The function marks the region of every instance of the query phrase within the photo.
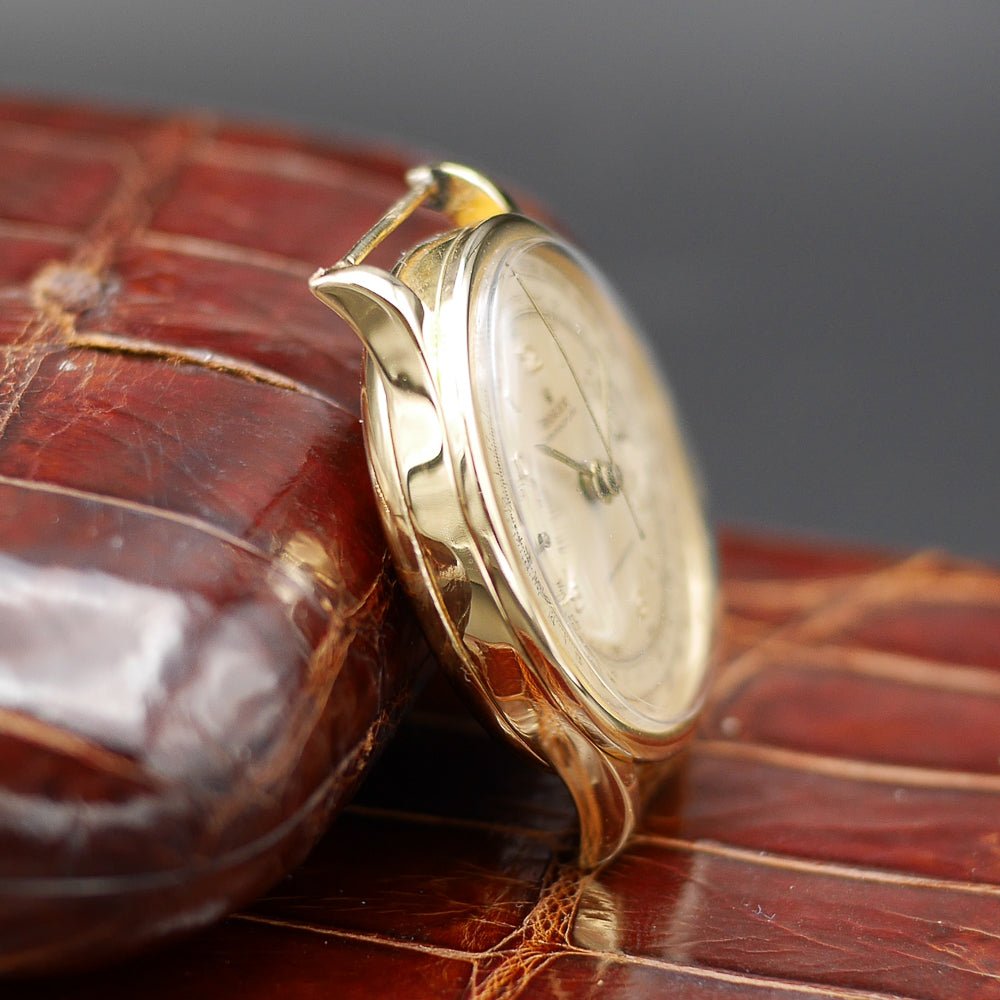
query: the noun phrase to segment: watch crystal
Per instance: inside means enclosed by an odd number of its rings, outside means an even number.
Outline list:
[[[616,722],[642,732],[659,733],[688,713],[700,687],[711,616],[710,558],[696,490],[669,397],[654,362],[625,314],[592,266],[554,237],[517,241],[493,257],[474,307],[472,354],[477,404],[490,478],[512,562],[562,668]]]

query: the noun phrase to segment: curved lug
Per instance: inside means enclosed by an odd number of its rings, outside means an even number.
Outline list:
[[[396,457],[401,481],[411,490],[413,473],[428,464],[438,464],[442,459],[443,442],[435,383],[424,356],[419,338],[423,319],[423,308],[417,296],[395,277],[379,269],[363,265],[352,265],[320,270],[310,280],[310,288],[316,296],[351,325],[367,350],[382,379],[394,423],[406,437],[407,447]]]
[[[430,205],[447,215],[460,227],[473,226],[494,216],[518,211],[515,202],[487,177],[472,168],[452,162],[441,162],[411,169],[405,177],[411,188],[432,191],[428,198]]]
[[[545,713],[539,733],[540,743],[546,758],[565,783],[573,798],[578,812],[580,831],[579,864],[582,869],[592,869],[613,858],[624,846],[636,824],[641,792],[635,762],[615,758],[603,752],[580,732],[550,711]]]
[[[423,320],[423,308],[417,296],[404,284],[385,271],[364,265],[317,270],[308,283],[313,294],[349,323],[363,343],[390,386],[432,394],[432,383],[418,338]]]

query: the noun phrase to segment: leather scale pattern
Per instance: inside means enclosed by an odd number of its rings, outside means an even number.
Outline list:
[[[353,333],[309,294],[305,281],[318,262],[336,259],[402,190],[402,163],[388,155],[325,149],[288,137],[251,135],[204,117],[161,118],[0,102],[0,974],[95,963],[217,919],[270,885],[305,854],[354,787],[406,703],[427,655],[391,570],[365,463],[359,419],[361,349]]]
[[[193,1000],[392,996],[460,999],[681,996],[687,1000],[804,1000],[808,998],[990,1000],[1000,991],[1000,573],[932,551],[903,557],[729,533],[721,546],[726,608],[715,681],[700,731],[681,773],[657,795],[638,835],[619,859],[586,876],[572,865],[575,816],[560,781],[487,736],[440,683],[433,684],[405,720],[362,789],[307,860],[254,905],[182,943],[98,973],[4,987],[3,997]],[[148,253],[182,255],[179,283],[191,290],[233,255],[241,269],[260,266],[261,282],[286,269],[304,277],[311,261],[330,254],[300,235],[294,246],[278,231],[248,250],[242,197],[275,177],[325,191],[330,155],[284,139],[216,132],[186,147],[195,177],[173,183],[179,216],[161,206],[136,240]],[[93,160],[93,144],[120,140],[125,121],[76,115],[32,125],[32,141],[64,143],[75,122],[86,121],[85,162]],[[259,311],[259,343],[263,345],[275,320],[269,295],[230,276],[215,286],[226,297],[210,325],[223,330],[237,305]],[[61,217],[29,232],[13,222],[0,223],[0,237],[68,240],[81,223]],[[149,304],[156,291],[131,297],[128,329],[182,306]],[[320,363],[312,358],[286,377],[311,387]],[[207,178],[218,165],[241,176],[214,188]],[[27,278],[35,271],[23,246],[9,255]],[[281,323],[292,324],[292,299],[280,298]],[[65,212],[81,212],[85,197],[66,195]],[[5,121],[0,140],[13,142]]]
[[[702,727],[682,774],[657,796],[638,836],[619,859],[586,877],[572,866],[573,806],[558,781],[487,736],[443,687],[430,687],[403,723],[383,759],[309,859],[257,904],[180,946],[94,977],[50,984],[32,998],[197,998],[428,997],[466,1000],[677,997],[686,1000],[991,1000],[1000,996],[1000,734],[1000,573],[931,552],[898,558],[729,534],[722,544],[726,605],[718,679]]]

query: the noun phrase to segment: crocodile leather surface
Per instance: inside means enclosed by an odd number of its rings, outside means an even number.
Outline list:
[[[713,694],[684,769],[657,795],[637,836],[620,859],[586,876],[573,866],[575,814],[560,781],[486,735],[444,687],[434,683],[403,723],[363,787],[306,861],[250,906],[204,932],[103,971],[0,986],[4,1000],[169,1000],[361,998],[684,998],[688,1000],[804,1000],[808,998],[1000,999],[1000,573],[934,553],[897,557],[732,535],[721,544],[726,612]],[[39,320],[32,287],[61,304],[55,318],[67,339],[98,333],[169,345],[179,356],[171,373],[206,378],[254,363],[264,393],[285,386],[299,406],[343,383],[343,407],[357,373],[316,352],[314,312],[282,289],[342,247],[323,227],[355,210],[339,183],[346,160],[290,139],[223,130],[206,123],[152,124],[147,120],[5,106],[0,112],[4,182],[17,162],[22,183],[0,213],[0,253],[5,275],[4,344]],[[65,780],[76,802],[103,794],[112,811],[144,773],[122,752],[93,755],[94,738],[36,740],[25,750],[12,713],[2,716],[4,807],[25,790],[58,799]],[[114,213],[112,168],[95,153],[145,143],[154,130],[175,152],[157,154],[167,185],[128,203],[117,218],[145,219],[115,244],[117,284],[36,280],[48,259],[73,260],[76,243],[97,254]],[[200,501],[258,546],[318,508],[310,492],[276,500],[275,517],[239,517],[241,498],[217,499],[230,476],[211,481]],[[76,903],[64,899],[30,919],[1,923],[70,944]],[[362,188],[373,197],[348,223],[358,231],[379,214],[397,166],[373,164]],[[218,389],[191,394],[202,431],[238,404],[216,399]],[[119,489],[172,489],[174,477],[131,465]],[[385,585],[375,541],[359,564],[359,593]],[[109,909],[122,917],[103,929],[122,933],[141,910],[119,895]],[[341,482],[370,500],[356,455]],[[41,420],[41,406],[9,404],[0,409],[10,427],[21,413]],[[10,890],[11,859],[31,860],[3,844],[1,889]],[[286,223],[262,234],[254,216],[279,209]],[[120,411],[132,381],[122,375],[108,390]],[[146,355],[95,345],[118,366]],[[254,427],[255,405],[238,395],[242,427]],[[169,528],[209,515],[183,507]],[[38,364],[59,368],[46,339]],[[127,511],[159,499],[127,494]],[[92,770],[106,762],[113,774],[96,783]],[[383,611],[371,614],[372,626],[398,620]],[[185,414],[167,396],[158,412]],[[182,443],[192,441],[186,425],[172,432]],[[227,456],[239,436],[231,432],[220,451]],[[42,466],[20,469],[41,479]]]
[[[592,875],[573,868],[574,809],[559,781],[485,735],[447,691],[431,688],[408,717],[364,787],[307,861],[257,904],[182,945],[101,974],[25,987],[24,997],[54,998],[288,998],[611,998],[676,997],[691,1000],[805,1000],[809,998],[928,998],[978,1000],[1000,996],[1000,573],[933,553],[893,558],[730,535],[722,545],[726,600],[722,660],[704,723],[682,774],[657,797],[637,837],[621,857]]]
[[[91,963],[214,920],[270,885],[304,855],[353,788],[402,708],[426,651],[394,583],[367,473],[359,424],[360,346],[352,333],[309,294],[305,281],[318,262],[335,260],[402,190],[402,164],[379,155],[325,149],[273,135],[250,135],[201,118],[156,118],[0,102],[0,973]]]

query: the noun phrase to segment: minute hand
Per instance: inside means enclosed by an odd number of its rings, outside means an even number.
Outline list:
[[[537,449],[583,475],[588,475],[591,470],[586,464],[577,461],[566,455],[566,454],[543,443],[535,445]]]
[[[596,430],[609,462],[614,464],[614,459],[608,439],[592,408],[588,397],[564,348],[552,328],[548,320],[519,276],[508,263],[508,268],[527,298],[532,307],[538,315],[551,339],[556,346],[575,384],[589,416]],[[620,493],[627,506],[640,540],[645,540],[645,533],[638,520],[634,507],[626,490],[622,486]]]

